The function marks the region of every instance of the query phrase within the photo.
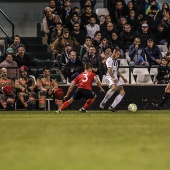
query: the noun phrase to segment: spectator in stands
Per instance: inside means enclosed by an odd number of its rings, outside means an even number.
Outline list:
[[[112,22],[117,23],[117,22],[120,18],[122,16],[126,16],[126,6],[124,6],[121,0],[117,0],[116,5],[111,8],[109,12],[110,12],[110,16],[112,17]]]
[[[108,0],[107,3],[107,8],[109,11],[110,13],[110,10],[114,8],[115,7],[118,0]],[[122,3],[124,7],[126,7],[126,3],[125,0],[121,0]]]
[[[58,56],[59,66],[61,67],[65,66],[68,62],[70,57],[70,54],[72,50],[72,48],[71,44],[67,43],[66,42],[64,51],[60,54]]]
[[[59,53],[60,54],[64,51],[65,45],[66,44],[68,43],[69,44],[73,47],[71,48],[78,52],[80,51],[80,45],[76,40],[76,39],[70,36],[70,33],[68,29],[66,28],[64,28],[63,31],[63,35],[58,38],[51,44],[51,48],[54,53],[57,54]]]
[[[2,56],[1,57],[1,61],[0,62],[3,62],[6,58],[8,54],[11,54],[14,58],[14,52],[13,48],[9,47],[8,49],[7,47],[6,53]]]
[[[52,31],[51,36],[51,43],[52,43],[58,38],[61,36],[62,36],[63,32],[63,24],[60,22],[58,22],[55,27]]]
[[[93,72],[97,74],[99,76],[100,80],[101,81],[102,81],[103,73],[103,66],[101,61],[101,57],[97,52],[96,54],[96,50],[94,46],[91,46],[86,54],[85,53],[82,59],[83,65],[84,65],[89,62],[90,63],[93,65]]]
[[[137,31],[136,30],[139,24],[139,21],[136,15],[135,9],[134,11],[133,9],[129,11],[130,12],[126,14],[128,14],[127,19],[127,23],[130,24],[133,31]]]
[[[12,90],[14,86],[14,82],[9,78],[8,78],[7,74],[7,70],[6,68],[2,68],[1,70],[0,83],[0,103],[3,108],[3,109],[8,110],[12,110],[14,109],[15,95],[13,91],[12,93]],[[7,93],[4,92],[6,91],[2,88],[6,88],[7,86]]]
[[[165,9],[170,9],[169,4],[167,2],[163,2],[165,3],[162,3],[162,10]]]
[[[61,10],[57,4],[56,6],[55,0],[50,0],[49,6],[47,7],[50,7],[52,11],[52,13],[56,15],[60,15],[61,17]],[[45,18],[46,14],[46,13],[44,8],[44,13],[43,14]]]
[[[104,53],[104,52],[107,47],[111,47],[110,46],[106,37],[101,37],[101,42],[98,47],[98,53],[100,54]]]
[[[52,97],[53,93],[54,95],[54,90],[58,88],[58,84],[56,80],[52,75],[51,77],[51,69],[46,67],[43,70],[43,75],[38,78],[37,80],[38,96],[39,105],[39,109],[44,110],[45,110],[46,102],[46,98]],[[55,103],[57,106],[57,100],[55,97]]]
[[[57,55],[57,59],[59,68],[60,68],[63,75],[64,75],[65,79],[67,78],[65,69],[65,65],[68,63],[70,56],[71,50],[72,52],[72,48],[71,44],[67,43],[65,45],[65,49],[62,53]]]
[[[84,10],[86,6],[90,6],[92,9],[93,11],[94,9],[95,4],[96,6],[96,0],[79,0],[80,4],[80,8],[83,13],[83,9]]]
[[[9,78],[14,80],[18,75],[18,65],[14,60],[13,62],[13,58],[12,54],[7,54],[6,58],[1,64],[0,62],[0,67],[4,67],[8,69],[7,70],[8,76]],[[12,67],[10,68],[7,67]]]
[[[149,14],[148,13],[146,17],[147,21],[148,24],[151,32],[153,32],[156,28],[158,24],[159,24],[161,19],[159,14],[157,13],[158,9],[156,5],[152,5],[150,8],[151,12]]]
[[[123,52],[124,48],[124,45],[122,41],[119,37],[117,32],[113,32],[111,36],[110,47],[113,49],[115,49],[117,46],[120,50],[120,57],[123,57],[124,55],[124,50]]]
[[[94,38],[92,38],[92,43],[93,45],[96,49],[98,52],[99,46],[101,43],[101,41],[102,35],[100,31],[96,31],[94,35]]]
[[[157,0],[148,0],[148,3],[145,4],[145,13],[146,15],[150,13],[151,11],[151,6],[156,5],[158,10],[157,11],[158,13],[161,9],[159,5],[156,1]]]
[[[152,34],[150,30],[149,32],[149,28],[148,24],[144,23],[146,24],[142,24],[141,29],[140,31],[137,31],[135,37],[139,37],[141,40],[141,45],[145,48],[147,45],[147,39],[153,39],[155,41],[156,38],[155,37],[153,33]]]
[[[121,32],[125,30],[125,26],[127,23],[127,18],[125,16],[121,16],[117,23],[117,31],[120,35]]]
[[[124,52],[128,52],[129,51],[129,47],[133,42],[135,36],[133,31],[131,30],[131,26],[128,24],[126,24],[124,28],[124,32],[123,30],[120,35],[120,39],[122,40],[124,49],[123,50]]]
[[[166,30],[163,24],[159,24],[156,29],[153,33],[154,33],[155,36],[156,34],[156,44],[159,45],[168,45],[168,43],[166,39]]]
[[[106,15],[105,17],[104,24],[103,22],[100,26],[100,30],[102,33],[102,35],[105,31],[106,33],[107,28],[107,24],[111,22],[111,18],[110,15]]]
[[[97,23],[96,25],[96,21],[95,17],[91,16],[89,20],[89,24],[86,25],[87,36],[91,36],[89,37],[93,38],[96,32],[100,30],[100,27]]]
[[[75,78],[82,72],[84,71],[84,67],[82,62],[81,62],[77,56],[76,52],[74,51],[73,50],[70,54],[70,57],[68,62],[65,67],[66,75],[70,83],[74,78]]]
[[[59,11],[61,11],[64,5],[65,0],[55,0],[56,6],[57,7],[61,10]]]
[[[62,19],[64,26],[70,19],[70,14],[72,13],[71,2],[70,0],[65,0],[64,3],[64,5],[62,9]]]
[[[14,57],[14,61],[18,64],[18,68],[19,67],[23,65],[27,66],[28,68],[30,66],[31,62],[30,56],[25,52],[25,48],[23,47],[19,47],[18,50],[18,54]]]
[[[161,62],[158,68],[158,72],[156,78],[158,82],[156,83],[159,84],[167,84],[169,81],[170,71],[170,67],[168,67],[168,62],[167,57],[162,57],[161,60]]]
[[[85,37],[87,36],[86,32],[80,29],[80,23],[79,22],[75,22],[73,25],[73,31],[71,33],[71,37],[75,38],[80,45],[82,46],[83,45],[85,41]]]
[[[77,13],[80,18],[80,11],[79,7],[76,6],[72,8],[72,13]]]
[[[147,47],[145,49],[145,53],[147,58],[147,62],[148,61],[150,66],[155,65],[156,65],[160,64],[162,55],[160,49],[154,44],[154,40],[152,39],[148,39],[147,42]]]
[[[138,18],[138,20],[141,20],[145,14],[145,2],[146,4],[145,0],[131,0],[133,4],[134,9],[136,13],[136,15]]]
[[[163,10],[162,11],[162,17],[160,22],[163,26],[164,24],[164,27],[168,30],[170,26],[170,10],[169,9],[165,9]]]
[[[43,24],[42,22],[43,26],[43,30],[47,36],[48,40],[47,38],[47,42],[49,45],[51,37],[51,33],[55,26],[54,20],[54,16],[56,15],[52,14],[52,9],[50,7],[46,7],[45,10],[46,15],[43,19]]]
[[[14,38],[14,43],[11,45],[10,46],[13,50],[14,51],[14,55],[17,55],[18,53],[18,48],[20,47],[24,47],[25,49],[25,46],[21,43],[21,39],[19,35],[15,35]]]
[[[96,21],[96,25],[97,23],[99,26],[100,22],[100,21],[96,13],[93,13],[91,7],[90,6],[86,6],[85,8],[85,12],[82,14],[81,19],[81,26],[82,24],[81,28],[86,29],[86,24],[87,26],[90,22],[89,21],[91,17],[94,17]]]
[[[145,62],[145,54],[144,47],[141,46],[141,42],[139,37],[136,37],[133,44],[129,47],[129,56],[131,60],[129,64],[129,66],[149,66],[149,64],[146,60]]]
[[[106,39],[110,42],[111,41],[112,33],[117,31],[117,29],[113,23],[111,22],[107,24],[107,28],[105,32],[102,33],[102,36],[108,38]]]
[[[72,32],[74,23],[81,23],[81,21],[78,15],[78,13],[74,12],[75,13],[71,13],[70,20],[67,21],[66,26],[69,30],[71,32]]]
[[[92,41],[91,37],[87,36],[85,39],[85,42],[83,46],[81,46],[80,53],[80,59],[81,61],[85,53],[87,53],[89,49],[92,45]]]
[[[36,85],[34,79],[28,75],[28,67],[23,65],[19,69],[20,74],[19,78],[15,80],[15,86],[18,96],[18,97],[25,109],[30,110],[35,110],[36,106],[36,95],[35,91],[36,89]]]

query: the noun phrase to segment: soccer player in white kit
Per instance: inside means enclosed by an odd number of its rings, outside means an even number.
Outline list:
[[[117,59],[119,58],[120,54],[120,49],[116,47],[113,52],[111,56],[106,61],[107,70],[106,77],[106,83],[109,87],[110,88],[107,92],[104,98],[100,104],[100,108],[103,109],[104,109],[106,103],[113,94],[117,91],[119,91],[119,93],[115,98],[113,102],[109,108],[107,109],[113,112],[115,111],[115,107],[120,103],[123,98],[125,94],[124,88],[123,87],[121,83],[119,82],[118,77],[119,76],[123,79],[125,83],[127,83],[127,79],[118,71],[119,63]]]

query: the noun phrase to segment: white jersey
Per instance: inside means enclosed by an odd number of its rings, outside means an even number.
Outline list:
[[[107,68],[110,67],[115,78],[117,79],[118,78],[117,75],[119,64],[117,59],[112,59],[114,58],[110,57],[106,60],[106,64]],[[106,76],[110,76],[110,75],[107,70]]]
[[[110,67],[115,78],[118,79],[117,72],[118,74],[119,62],[117,59],[112,59],[114,58],[110,57],[106,60],[106,64],[107,68]],[[116,84],[116,86],[121,86],[122,85],[119,81],[116,83],[114,82],[112,78],[108,72],[107,70],[106,77],[106,83],[110,88],[112,84]]]

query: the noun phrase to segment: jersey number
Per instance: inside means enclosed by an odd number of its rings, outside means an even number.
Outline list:
[[[88,78],[87,75],[89,74],[83,74],[84,78],[82,81],[83,82],[87,82]]]

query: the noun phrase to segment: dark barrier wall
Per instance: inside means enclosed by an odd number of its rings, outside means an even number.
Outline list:
[[[151,104],[152,102],[156,102],[156,103],[160,101],[164,92],[165,87],[164,85],[160,86],[156,85],[154,86],[124,86],[124,88],[126,92],[126,94],[122,102],[119,104],[118,109],[122,110],[126,110],[128,106],[128,104],[133,103],[137,104],[139,110],[149,110],[153,109],[152,105]],[[94,86],[93,89],[94,92],[98,95],[96,100],[93,104],[90,109],[95,110],[99,109],[99,105],[102,100],[104,96],[104,94],[100,92],[98,87]],[[69,108],[70,110],[75,109],[77,109],[76,110],[81,108],[85,102],[85,100],[81,100],[73,103]],[[107,102],[106,109],[110,106],[113,101],[116,94]],[[166,109],[170,108],[170,99],[165,105],[163,109]],[[66,95],[66,92],[68,88],[68,86],[60,86],[64,91]],[[106,87],[105,85],[104,88],[107,92],[108,88],[107,85]],[[53,107],[52,109],[54,109]]]

